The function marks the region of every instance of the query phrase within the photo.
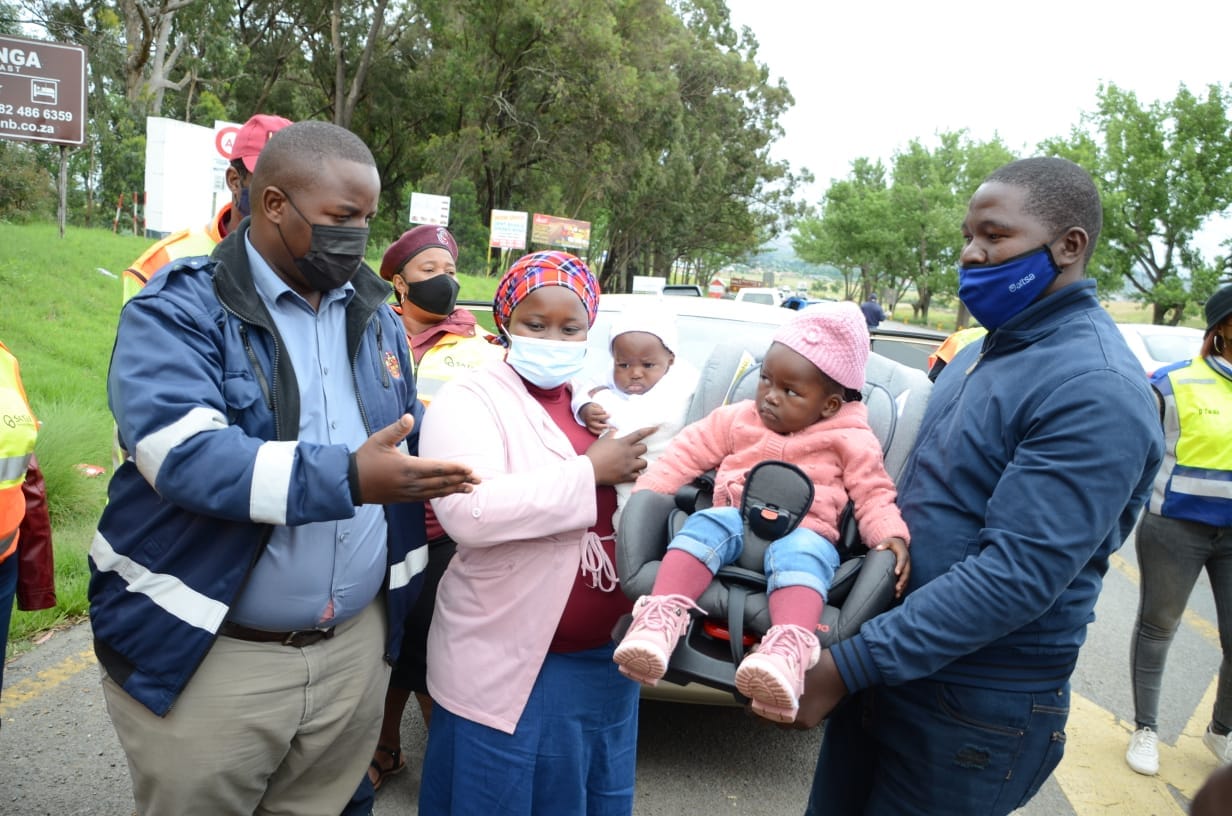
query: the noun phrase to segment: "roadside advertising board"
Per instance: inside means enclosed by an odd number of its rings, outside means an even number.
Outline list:
[[[213,186],[214,193],[225,194],[229,192],[226,183],[226,171],[230,164],[235,140],[242,125],[237,123],[221,120],[214,120]]]
[[[409,222],[415,224],[423,224],[447,227],[449,222],[450,206],[450,197],[412,192],[410,202]]]
[[[521,211],[509,211],[493,209],[491,215],[489,248],[522,250],[526,248],[526,239],[528,219],[528,213]]]
[[[86,61],[85,48],[78,46],[5,36],[0,38],[0,138],[27,140],[79,146],[84,144],[86,113]]]
[[[569,219],[535,213],[533,219],[531,239],[533,243],[581,249],[588,249],[590,241],[590,222]]]

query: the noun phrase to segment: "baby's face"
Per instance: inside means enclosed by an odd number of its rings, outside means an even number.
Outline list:
[[[614,361],[613,381],[618,389],[627,394],[641,394],[650,390],[666,373],[674,361],[674,356],[656,335],[645,332],[626,332],[616,336],[611,344]]]
[[[770,431],[785,435],[797,432],[833,415],[841,409],[843,400],[841,387],[831,381],[809,360],[783,344],[776,342],[771,344],[763,360],[756,396],[756,404],[761,421]]]

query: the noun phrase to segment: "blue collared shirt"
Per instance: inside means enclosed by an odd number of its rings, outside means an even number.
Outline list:
[[[238,624],[271,631],[292,630],[334,625],[358,614],[377,596],[385,577],[387,562],[387,525],[382,505],[359,505],[353,518],[293,526],[276,526],[266,548],[227,617]],[[245,236],[245,245],[256,288],[283,340],[296,374],[300,399],[299,441],[345,445],[353,452],[368,439],[356,398],[351,362],[346,355],[345,309],[355,290],[350,283],[323,294],[317,311],[283,282]]]

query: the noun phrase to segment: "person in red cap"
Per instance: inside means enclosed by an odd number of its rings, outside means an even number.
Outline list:
[[[490,341],[491,334],[478,325],[471,311],[455,306],[460,287],[456,279],[457,243],[448,228],[422,224],[404,232],[384,253],[379,275],[393,285],[398,304],[392,308],[401,317],[410,346],[418,396],[427,407],[436,391],[453,376],[504,358],[504,349]],[[407,618],[401,656],[391,675],[380,736],[368,773],[373,789],[379,789],[385,778],[406,768],[401,749],[400,729],[403,713],[412,692],[416,695],[426,727],[430,721],[432,705],[426,682],[427,635],[436,596],[436,587],[456,548],[428,506],[426,515],[429,555],[422,592]]]
[[[226,174],[226,183],[232,197],[205,227],[185,229],[164,237],[150,247],[123,272],[123,303],[127,301],[141,289],[158,270],[175,260],[196,255],[206,255],[250,213],[248,199],[249,187],[259,154],[273,134],[292,122],[277,115],[255,114],[241,127],[234,141]]]
[[[863,388],[870,341],[863,313],[853,302],[807,307],[776,333],[762,363],[756,398],[722,407],[684,429],[633,487],[671,494],[708,471],[716,469],[713,507],[691,514],[668,546],[650,594],[640,597],[633,607],[633,622],[612,656],[623,674],[646,685],[654,685],[664,676],[672,653],[690,621],[689,613],[720,567],[737,561],[744,545],[744,520],[739,506],[749,470],[764,460],[781,459],[801,467],[814,484],[815,496],[798,527],[770,544],[765,556],[770,626],[756,651],[749,653],[736,669],[735,684],[757,715],[783,723],[794,721],[807,670],[819,660],[820,648],[815,632],[838,562],[839,517],[850,496],[863,540],[870,549],[891,549],[897,558],[895,595],[901,595],[908,578],[908,530],[895,504],[896,492],[858,392]]]

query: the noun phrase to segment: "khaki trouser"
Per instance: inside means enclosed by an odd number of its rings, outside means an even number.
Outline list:
[[[366,771],[378,737],[390,667],[383,660],[386,627],[383,602],[377,601],[355,618],[339,627],[334,637],[301,649],[274,643],[255,643],[220,636],[167,716],[158,717],[127,694],[103,672],[103,689],[110,717],[127,756],[138,813],[147,816],[339,816]]]

